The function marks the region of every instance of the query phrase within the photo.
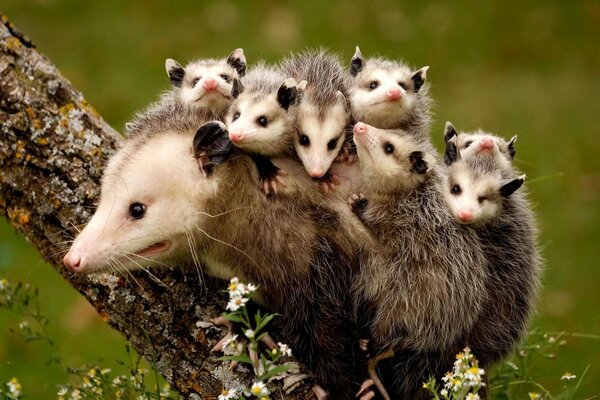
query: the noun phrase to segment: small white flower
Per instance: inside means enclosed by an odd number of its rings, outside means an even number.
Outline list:
[[[225,390],[225,388],[218,397],[218,400],[228,400],[233,399],[236,397],[236,393],[237,394],[235,389],[229,389]]]
[[[13,396],[17,397],[21,395],[22,385],[18,382],[17,378],[13,377],[6,385],[8,387],[9,391]]]
[[[70,399],[73,400],[82,400],[81,393],[78,389],[74,389],[71,393]]]
[[[66,387],[62,387],[62,388],[58,390],[57,395],[60,396],[65,396],[67,394],[68,390]]]
[[[102,369],[100,372],[101,375],[105,375],[111,372],[111,369],[109,368],[104,368],[106,369]]]
[[[235,347],[236,341],[239,335],[235,334],[230,337],[231,338],[226,339],[224,343],[223,344],[223,348],[225,349],[231,347]]]
[[[442,396],[446,396],[448,395],[448,391],[446,389],[442,389],[440,392],[440,393]]]
[[[255,337],[255,334],[253,330],[249,329],[247,329],[244,333],[247,338],[251,339]]]
[[[290,347],[286,344],[279,342],[277,344],[281,353],[286,356],[290,356],[292,355],[292,351]]]
[[[2,279],[0,279],[0,290],[3,290],[8,287],[8,280],[4,278]]]
[[[257,397],[265,396],[269,394],[269,392],[264,383],[260,381],[254,383],[253,384],[250,389],[251,394]]]
[[[250,283],[251,284],[244,285],[241,290],[241,292],[243,295],[247,295],[255,291],[256,291],[257,287],[254,285]]]
[[[529,392],[528,395],[530,400],[540,400],[542,398],[541,395],[541,394],[534,392]]]
[[[18,325],[18,327],[22,330],[27,329],[25,328],[29,327],[29,322],[25,320],[21,322]]]
[[[241,289],[243,288],[243,284],[240,284],[239,279],[235,277],[231,279],[227,289],[228,289],[230,296],[240,295],[241,293]]]
[[[246,302],[248,302],[248,299],[243,297],[240,295],[234,295],[236,296],[231,296],[229,301],[226,307],[226,309],[232,311],[236,311],[240,308],[245,305]]]
[[[570,373],[571,372],[567,372],[563,374],[563,376],[559,379],[564,380],[569,381],[569,380],[577,378],[575,377],[577,376]]]
[[[478,394],[468,393],[465,399],[466,400],[480,400],[480,398]]]

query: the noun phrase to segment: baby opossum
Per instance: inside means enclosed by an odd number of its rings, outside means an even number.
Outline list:
[[[482,134],[478,141],[461,150],[458,144],[473,136],[459,133],[447,142],[445,160],[448,165],[448,178],[445,190],[445,197],[452,215],[460,223],[472,227],[477,234],[486,257],[487,278],[486,285],[487,298],[480,315],[467,339],[469,345],[484,368],[507,355],[519,343],[525,332],[535,305],[540,273],[540,257],[537,247],[537,233],[534,217],[526,193],[519,189],[523,183],[525,176],[518,173],[507,160],[505,154],[497,150],[490,153],[483,144],[488,140],[501,143],[507,143],[502,139]],[[475,146],[481,146],[485,151],[470,151]]]
[[[505,139],[480,130],[472,132],[464,132],[458,133],[452,123],[448,121],[445,126],[444,137],[444,142],[447,143],[452,137],[456,137],[456,146],[464,157],[469,157],[475,155],[487,155],[495,158],[496,161],[502,164],[502,168],[511,168],[516,151],[514,146],[518,136],[513,136],[508,143]]]
[[[246,60],[243,50],[240,48],[235,50],[225,59],[200,59],[191,62],[184,67],[171,58],[167,59],[165,63],[166,70],[173,87],[172,91],[166,96],[179,100],[200,112],[210,112],[218,117],[212,119],[222,119],[233,99],[231,92],[234,81],[244,76],[246,68]]]
[[[296,131],[293,137],[293,143],[296,153],[310,176],[317,179],[325,177],[344,145],[349,152],[351,131],[350,109],[347,99],[350,80],[339,59],[336,55],[324,50],[311,50],[289,56],[280,63],[280,67],[284,75],[293,77],[297,80],[306,80],[307,83],[297,110]]]
[[[276,69],[262,64],[255,66],[242,80],[234,83],[232,94],[235,98],[226,117],[230,140],[238,147],[253,155],[263,181],[262,186],[267,194],[272,190],[277,191],[275,180],[281,180],[278,176],[280,170],[271,163],[269,157],[290,155],[292,148],[292,138],[295,127],[294,111],[304,83],[298,83],[293,79],[286,79],[286,76]]]
[[[352,204],[353,209],[379,242],[378,248],[364,259],[354,287],[359,316],[367,316],[371,319],[359,323],[367,325],[374,347],[382,352],[387,349],[398,349],[402,352],[440,353],[437,361],[426,366],[435,370],[420,369],[408,371],[388,384],[394,398],[428,398],[422,386],[429,374],[436,376],[451,368],[451,364],[442,364],[442,355],[448,348],[454,350],[455,343],[470,331],[480,311],[484,299],[485,261],[475,232],[455,222],[447,207],[444,196],[445,170],[437,161],[434,150],[427,139],[419,140],[409,133],[401,130],[381,130],[360,122],[354,126],[354,139],[358,152],[360,168],[367,184],[364,189],[365,196],[357,198]],[[402,360],[395,370],[403,370]]]
[[[428,93],[428,86],[425,82],[428,65],[413,72],[405,63],[379,58],[373,58],[365,59],[357,45],[356,51],[351,61],[350,74],[355,78],[349,90],[353,115],[356,121],[361,121],[381,129],[402,129],[420,138],[428,135],[431,117],[429,111],[431,99]]]
[[[267,199],[258,189],[258,173],[251,158],[231,145],[224,125],[218,121],[203,125],[196,133],[198,116],[183,106],[174,116],[171,109],[151,109],[133,122],[137,133],[130,136],[116,155],[110,160],[103,177],[100,203],[92,219],[76,239],[63,262],[74,272],[85,273],[138,268],[142,265],[188,263],[199,254],[210,275],[228,279],[236,276],[259,285],[259,297],[265,307],[280,314],[270,331],[289,343],[295,354],[315,372],[318,383],[329,390],[332,399],[352,399],[358,386],[358,366],[362,364],[355,348],[358,338],[353,329],[349,290],[351,279],[357,269],[359,248],[366,240],[361,238],[361,224],[354,224],[351,212],[315,190],[299,190],[291,181],[285,192],[273,199]]]

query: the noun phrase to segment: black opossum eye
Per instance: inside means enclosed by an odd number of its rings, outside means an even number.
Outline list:
[[[398,82],[398,85],[405,90],[409,89],[408,88],[407,85],[403,82]]]
[[[309,146],[310,144],[310,140],[308,136],[304,134],[301,134],[299,138],[299,144],[303,146]]]
[[[451,189],[451,193],[457,195],[461,193],[461,187],[458,185],[453,185]]]
[[[468,148],[473,142],[474,141],[467,141],[466,143],[465,141],[464,148]]]
[[[379,82],[377,81],[372,81],[371,83],[370,81],[369,88],[372,90],[376,89],[379,85]]]
[[[394,146],[390,143],[386,143],[384,146],[384,152],[387,154],[392,154],[394,151]]]
[[[234,113],[232,117],[232,121],[233,121],[237,120],[240,116],[241,115],[239,111],[238,111]]]
[[[220,76],[219,74],[220,78],[221,78],[227,82],[230,82],[231,78],[230,76],[225,74],[221,74]]]
[[[329,151],[334,150],[337,144],[337,139],[332,139],[328,142],[327,147]]]
[[[261,116],[257,118],[257,123],[262,127],[266,127],[268,124],[268,120],[266,116]]]
[[[132,203],[129,207],[129,213],[132,218],[136,219],[140,219],[145,215],[146,207],[146,206],[138,202],[134,202],[136,203]]]
[[[199,77],[195,78],[192,82],[192,85],[193,87],[197,85],[196,84],[200,81],[201,77]]]

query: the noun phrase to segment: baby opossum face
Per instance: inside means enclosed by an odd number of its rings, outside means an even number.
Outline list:
[[[456,145],[462,157],[465,158],[476,156],[483,156],[491,158],[498,162],[503,167],[510,167],[512,161],[516,153],[515,148],[515,143],[518,137],[514,135],[509,142],[502,138],[479,130],[473,133],[458,132],[450,122],[446,122],[444,137],[446,144],[451,138],[456,137]]]
[[[292,79],[284,82],[277,92],[267,95],[241,90],[231,107],[226,118],[226,122],[229,132],[229,137],[234,145],[247,151],[258,153],[267,156],[276,156],[288,151],[291,147],[294,119],[289,109],[295,102],[298,95],[297,83]]]
[[[345,135],[349,120],[345,98],[342,93],[337,92],[337,101],[325,109],[312,102],[310,96],[304,96],[299,106],[296,123],[298,128],[294,140],[294,147],[308,174],[314,178],[322,178],[332,165],[345,141]]]
[[[418,93],[425,82],[428,67],[424,67],[416,71],[412,71],[404,64],[377,59],[364,60],[357,46],[357,51],[352,60],[350,73],[354,76],[354,82],[350,89],[350,101],[354,115],[357,119],[373,125],[383,129],[391,129],[400,127],[409,117],[418,99]]]
[[[234,80],[244,75],[246,63],[245,57],[242,49],[237,49],[225,60],[217,60],[209,59],[192,62],[184,68],[173,59],[167,59],[165,64],[168,75],[178,95],[183,102],[194,107],[211,109],[220,112],[226,111],[233,99],[231,93]]]
[[[396,192],[416,187],[426,179],[428,172],[437,164],[434,156],[423,151],[421,147],[408,136],[397,130],[389,131],[376,128],[359,121],[354,127],[354,140],[356,144],[359,158],[360,168],[366,183],[373,189],[380,192]]]
[[[464,157],[457,149],[456,138],[452,138],[447,144],[445,159],[448,169],[447,182],[444,193],[445,198],[451,213],[460,224],[468,224],[479,225],[487,223],[498,215],[501,209],[503,198],[509,196],[523,184],[525,177],[524,175],[511,180],[503,179],[502,169],[491,159],[475,156]]]
[[[129,143],[110,160],[103,177],[100,203],[92,219],[76,238],[70,250],[64,258],[65,265],[73,271],[83,273],[110,271],[114,272],[185,260],[190,252],[187,237],[201,226],[204,217],[200,212],[203,200],[215,195],[217,179],[203,177],[193,156],[191,135],[173,134],[161,135],[141,144]]]

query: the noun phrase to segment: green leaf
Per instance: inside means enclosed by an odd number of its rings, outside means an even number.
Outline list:
[[[285,373],[289,370],[290,367],[286,365],[281,365],[283,366],[277,366],[273,368],[261,376],[259,379],[264,381],[269,379],[272,377]]]
[[[232,355],[219,357],[218,360],[223,361],[236,361],[252,365],[252,362],[248,355],[243,354],[239,354],[241,355]]]

